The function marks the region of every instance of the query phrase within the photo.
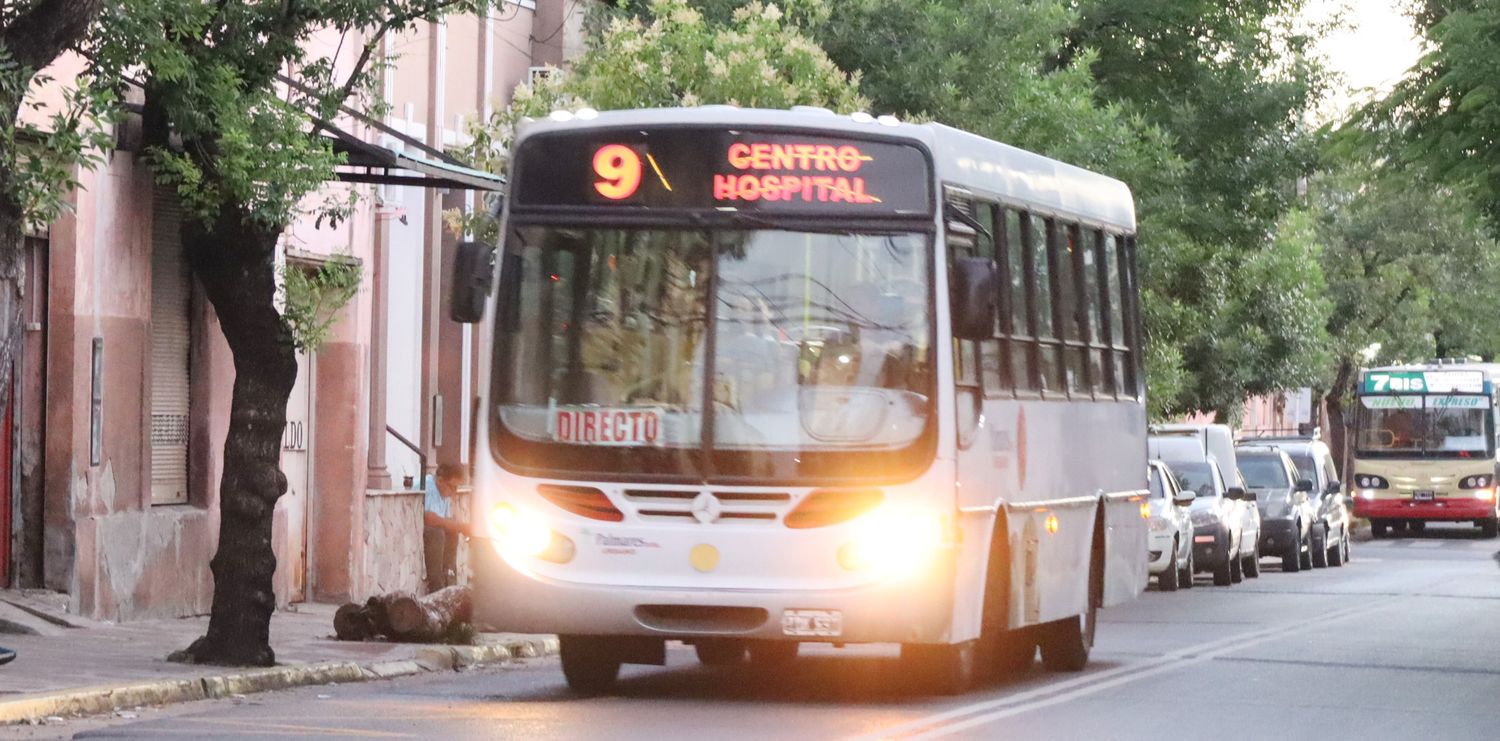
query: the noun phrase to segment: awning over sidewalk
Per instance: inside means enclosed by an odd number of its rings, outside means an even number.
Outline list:
[[[346,155],[346,162],[337,171],[338,178],[343,182],[367,183],[491,191],[500,191],[504,184],[504,177],[464,166],[452,158],[438,153],[442,159],[417,156],[362,140],[326,122],[319,122],[325,132],[334,139],[334,149]]]

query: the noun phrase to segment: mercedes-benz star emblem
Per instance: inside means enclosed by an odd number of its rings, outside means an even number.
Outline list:
[[[701,524],[710,524],[718,520],[722,511],[722,504],[712,493],[703,492],[693,499],[691,506],[691,512],[694,518]]]

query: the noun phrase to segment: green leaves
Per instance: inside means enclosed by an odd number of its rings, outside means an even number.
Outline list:
[[[315,267],[287,263],[282,271],[281,309],[283,320],[290,330],[295,345],[300,352],[314,353],[327,339],[338,310],[356,295],[362,279],[362,266],[353,259],[336,257]]]

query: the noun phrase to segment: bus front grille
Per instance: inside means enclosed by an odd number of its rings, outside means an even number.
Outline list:
[[[791,494],[784,492],[736,492],[694,489],[628,489],[623,492],[623,500],[639,520],[651,522],[674,522],[684,524],[775,524],[783,517],[792,500]]]

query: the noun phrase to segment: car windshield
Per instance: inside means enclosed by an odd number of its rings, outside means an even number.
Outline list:
[[[1358,454],[1367,457],[1448,457],[1463,458],[1489,455],[1491,451],[1491,400],[1489,396],[1470,394],[1448,395],[1402,395],[1362,396],[1357,411],[1355,442]]]
[[[1182,489],[1195,491],[1197,496],[1206,497],[1213,496],[1215,492],[1211,469],[1207,462],[1179,462],[1171,464],[1171,468]]]
[[[505,457],[523,456],[541,468],[699,476],[710,469],[724,475],[795,476],[830,473],[831,454],[864,453],[866,474],[890,466],[928,434],[932,403],[932,337],[926,236],[914,234],[836,234],[770,230],[734,231],[521,227],[508,244],[507,269],[518,272],[512,305],[501,309],[495,373],[498,433],[511,442]]]
[[[1280,457],[1263,455],[1250,455],[1240,454],[1239,459],[1239,467],[1248,487],[1252,489],[1287,489],[1293,485],[1288,479],[1286,470]]]

